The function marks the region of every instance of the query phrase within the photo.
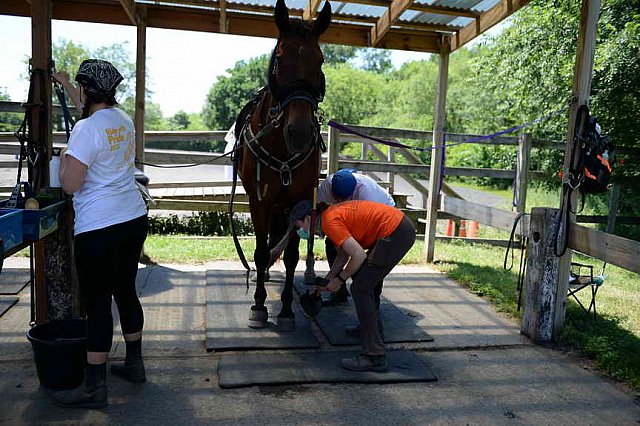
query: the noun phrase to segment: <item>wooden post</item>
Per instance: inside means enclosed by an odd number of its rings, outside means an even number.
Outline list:
[[[146,8],[141,5],[138,6],[137,33],[136,66],[136,87],[135,110],[134,124],[135,128],[136,161],[138,170],[144,170],[144,165],[140,163],[145,162],[145,137],[144,133],[145,127],[145,88],[146,58]]]
[[[573,84],[573,95],[575,102],[571,105],[563,168],[566,170],[570,167],[575,168],[580,160],[581,151],[578,147],[574,160],[574,164],[570,164],[574,145],[574,132],[578,108],[582,105],[588,105],[589,101],[595,51],[597,26],[601,4],[601,0],[582,0],[581,18],[578,34]],[[561,258],[558,275],[557,295],[555,312],[557,316],[554,322],[554,336],[558,336],[564,323],[569,274],[571,266],[572,250],[568,248]],[[574,190],[570,199],[564,190],[561,202],[566,205],[570,202],[572,206],[576,206],[576,194]],[[575,214],[570,214],[568,227],[575,222]]]
[[[519,136],[518,151],[517,174],[516,172],[517,179],[514,190],[517,190],[517,196],[516,205],[514,208],[516,212],[524,212],[526,207],[527,185],[529,180],[530,160],[532,141],[531,134],[523,133]]]
[[[340,136],[339,130],[333,127],[329,126],[328,141],[328,167],[327,174],[330,175],[334,173],[338,170],[339,166]]]
[[[558,209],[538,208],[533,208],[531,213],[526,272],[525,281],[525,305],[521,325],[521,332],[536,343],[549,342],[555,338],[556,303],[557,295],[559,258],[554,254],[555,236],[555,231],[559,225]]]
[[[68,318],[79,313],[79,300],[77,284],[73,279],[73,263],[72,252],[73,222],[70,207],[64,216],[68,219],[61,221],[57,232],[34,244],[35,274],[34,278],[36,315],[36,323],[40,324],[50,320]],[[32,69],[37,73],[33,92],[36,98],[29,101],[41,105],[33,109],[30,139],[38,142],[42,148],[42,156],[39,163],[32,167],[33,175],[29,175],[35,194],[49,185],[49,164],[52,148],[52,86],[49,74],[52,62],[51,39],[52,0],[31,0],[32,31]]]
[[[394,193],[394,173],[392,172],[388,172],[387,175],[387,180],[389,183],[389,193],[392,194]],[[387,160],[390,164],[391,163],[395,162],[395,147],[390,146],[388,147]]]
[[[436,224],[440,197],[439,191],[439,187],[441,176],[441,166],[443,158],[443,148],[438,148],[431,151],[431,162],[429,184],[429,192],[425,230],[425,249],[424,253],[427,262],[432,262],[434,257]],[[450,36],[442,36],[441,45],[438,80],[438,89],[435,108],[433,137],[432,143],[433,147],[441,145],[444,139],[445,112],[448,76],[448,69],[450,49]]]
[[[364,141],[363,140],[361,147],[361,160],[366,161],[367,161],[369,145],[368,142]]]
[[[615,234],[616,216],[617,218],[618,207],[621,190],[621,184],[614,184],[609,194],[609,207],[606,232],[610,234]]]

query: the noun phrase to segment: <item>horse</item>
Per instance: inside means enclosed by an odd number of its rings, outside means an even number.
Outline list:
[[[319,36],[325,32],[331,22],[331,7],[328,0],[314,21],[290,20],[285,0],[277,0],[274,17],[278,32],[278,39],[270,59],[268,71],[268,83],[241,111],[236,121],[235,132],[237,143],[233,160],[235,174],[239,175],[249,200],[250,213],[254,228],[256,241],[254,256],[257,282],[249,317],[249,327],[262,328],[268,326],[268,311],[266,305],[265,272],[274,260],[271,251],[276,242],[288,239],[283,258],[286,270],[285,285],[281,295],[282,309],[276,318],[279,331],[291,331],[295,329],[295,318],[292,307],[295,268],[299,260],[299,237],[289,224],[288,213],[300,201],[311,200],[318,183],[322,152],[325,148],[320,132],[317,110],[326,90],[322,66],[324,59],[319,44]],[[244,265],[248,266],[238,244],[235,244]]]

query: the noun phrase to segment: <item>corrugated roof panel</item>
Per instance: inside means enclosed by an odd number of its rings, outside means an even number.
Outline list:
[[[348,4],[342,9],[341,13],[351,15],[373,17],[381,17],[383,13],[387,10],[387,8],[378,6],[367,5],[353,4]]]

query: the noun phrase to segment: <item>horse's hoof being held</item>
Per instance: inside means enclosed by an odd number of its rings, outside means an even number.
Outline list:
[[[267,327],[268,323],[268,311],[266,307],[262,307],[252,306],[250,312],[249,320],[248,323],[249,327],[254,328],[263,328]]]
[[[283,332],[291,332],[295,331],[295,317],[291,316],[291,317],[280,316],[279,314],[278,318],[277,327],[278,331]]]

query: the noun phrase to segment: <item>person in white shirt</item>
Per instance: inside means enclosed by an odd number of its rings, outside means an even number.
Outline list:
[[[390,206],[395,207],[395,203],[391,195],[373,179],[352,169],[342,169],[327,177],[318,188],[318,203],[335,204],[345,201],[356,200],[377,202]],[[348,296],[348,292],[346,286],[342,286],[339,291],[331,294],[328,304],[333,305],[347,302]],[[333,265],[337,255],[337,249],[329,238],[325,238],[325,246],[327,259],[330,267]]]
[[[148,230],[148,218],[146,206],[134,180],[135,164],[135,148],[134,127],[130,118],[116,106],[115,92],[123,77],[110,62],[90,58],[81,64],[75,78],[79,85],[77,90],[64,72],[52,76],[66,87],[72,99],[81,102],[82,118],[74,127],[67,146],[62,152],[59,176],[63,191],[72,195],[75,214],[74,235],[74,255],[83,302],[87,317],[87,363],[83,382],[78,388],[53,392],[54,402],[60,406],[100,408],[107,405],[106,364],[113,338],[112,299],[116,301],[126,345],[126,359],[123,365],[111,365],[111,372],[137,384],[146,380],[141,351],[141,341],[144,317],[135,286],[139,258]]]

